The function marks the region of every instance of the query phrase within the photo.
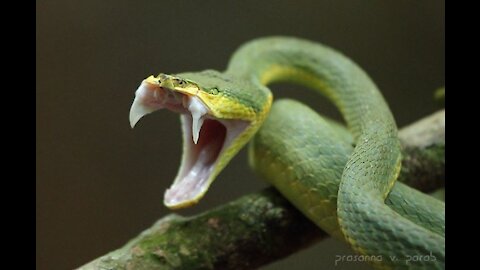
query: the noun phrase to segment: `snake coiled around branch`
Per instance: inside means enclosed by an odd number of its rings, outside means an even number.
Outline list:
[[[328,233],[347,242],[360,256],[372,256],[371,264],[378,268],[444,268],[445,247],[444,232],[444,220],[444,204],[403,186],[395,188],[395,202],[389,206],[384,202],[394,185],[401,166],[400,146],[395,121],[385,100],[375,84],[359,66],[341,53],[318,43],[291,37],[269,37],[253,40],[243,45],[234,53],[225,72],[209,70],[168,75],[163,73],[144,80],[138,89],[130,114],[130,121],[133,127],[145,114],[164,108],[181,113],[184,147],[181,167],[173,184],[165,193],[164,203],[171,208],[187,207],[199,201],[215,178],[241,148],[250,141],[250,163],[257,172],[273,185],[303,213]],[[329,141],[346,135],[334,127],[328,139],[316,135],[315,128],[323,120],[306,111],[301,104],[285,101],[269,114],[273,97],[267,85],[278,82],[286,82],[303,85],[327,97],[340,111],[348,127],[354,147],[353,153],[346,155],[340,147],[331,148]],[[341,175],[333,172],[342,171]]]

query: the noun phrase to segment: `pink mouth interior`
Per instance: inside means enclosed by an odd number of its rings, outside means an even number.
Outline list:
[[[184,114],[182,117],[184,137],[184,150],[182,166],[172,186],[165,192],[164,201],[167,206],[173,206],[189,200],[198,196],[198,194],[204,193],[208,186],[207,182],[214,168],[214,166],[224,145],[227,132],[226,127],[218,121],[213,119],[206,119],[201,129],[198,143],[194,144],[192,139],[191,126],[192,117],[188,114]]]

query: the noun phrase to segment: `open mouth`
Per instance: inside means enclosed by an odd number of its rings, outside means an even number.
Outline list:
[[[143,81],[135,94],[135,98],[130,111],[130,123],[132,127],[145,115],[161,109],[166,109],[181,114],[183,138],[184,143],[182,161],[179,171],[172,185],[166,191],[164,197],[164,204],[170,208],[181,208],[198,202],[210,185],[213,180],[221,154],[229,148],[234,140],[248,127],[248,121],[229,119],[220,119],[213,116],[211,112],[198,96],[181,92]]]

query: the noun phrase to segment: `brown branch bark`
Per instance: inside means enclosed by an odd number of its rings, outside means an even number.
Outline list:
[[[183,217],[173,214],[162,218],[123,247],[105,255],[85,265],[79,269],[230,269],[253,269],[289,255],[329,236],[317,227],[300,213],[273,188],[268,188],[257,193],[248,195],[227,204],[193,217]],[[444,156],[445,142],[445,111],[442,110],[402,129],[399,134],[403,147],[404,160],[400,180],[423,191],[429,192],[444,186],[445,178],[444,170],[445,160]]]

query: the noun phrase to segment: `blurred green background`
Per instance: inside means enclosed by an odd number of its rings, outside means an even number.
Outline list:
[[[271,35],[293,35],[321,42],[340,50],[362,66],[379,86],[390,105],[400,127],[438,109],[432,98],[434,89],[444,84],[445,10],[443,1],[205,1],[64,1],[37,1],[36,37],[37,137],[36,163],[37,183],[36,203],[37,211],[37,269],[73,269],[121,245],[170,211],[162,205],[163,193],[175,177],[181,154],[180,126],[178,116],[170,112],[162,112],[146,117],[134,131],[129,128],[128,114],[135,90],[141,81],[150,74],[200,70],[210,68],[222,70],[233,51],[242,43],[256,37]],[[249,171],[244,150],[220,176],[202,202],[196,207],[178,212],[186,215],[200,212],[266,186]],[[328,240],[263,269],[334,269],[335,255],[351,253],[343,244]],[[339,119],[332,105],[299,87],[274,86],[276,97],[291,96],[306,102],[321,112]],[[336,269],[368,269],[357,263],[342,263]]]

